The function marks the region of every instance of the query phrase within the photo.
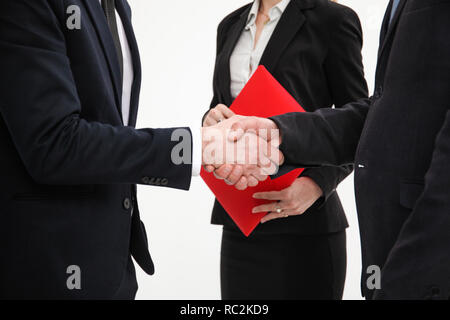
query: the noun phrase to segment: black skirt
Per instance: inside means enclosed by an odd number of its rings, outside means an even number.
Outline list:
[[[311,300],[335,300],[342,299],[346,274],[346,231],[322,235],[273,234],[255,234],[247,238],[236,229],[224,227],[222,240],[221,259],[221,283],[222,299],[227,300],[298,300],[302,299]]]

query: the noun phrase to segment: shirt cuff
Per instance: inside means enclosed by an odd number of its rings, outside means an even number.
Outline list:
[[[202,160],[202,143],[201,128],[199,127],[191,127],[192,139],[192,176],[198,176],[200,175]]]

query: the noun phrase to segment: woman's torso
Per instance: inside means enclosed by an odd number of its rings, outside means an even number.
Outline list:
[[[264,65],[281,84],[302,106],[307,111],[314,111],[320,108],[336,106],[340,107],[347,103],[367,96],[367,87],[364,79],[360,51],[361,43],[360,30],[351,30],[360,27],[358,18],[349,8],[321,0],[292,0],[281,2],[287,6],[283,10],[273,9],[273,25],[268,24],[264,29],[255,47],[254,42],[255,27],[251,15],[254,5],[250,4],[229,15],[219,26],[217,59],[214,80],[214,96],[212,107],[219,103],[230,105],[250,77],[258,64]],[[287,220],[278,220],[257,228],[254,232],[281,233],[303,233],[309,234],[341,231],[348,226],[337,192],[333,191],[328,194],[325,202],[314,205],[302,216],[291,217]],[[234,224],[217,201],[213,210],[212,222],[234,228]],[[339,40],[343,36],[354,45],[351,53],[344,42],[341,53],[333,47],[340,45]],[[341,32],[354,31],[354,35],[334,35],[347,20],[350,25]],[[308,169],[316,172],[320,174],[320,169]],[[331,174],[330,180],[337,179]]]

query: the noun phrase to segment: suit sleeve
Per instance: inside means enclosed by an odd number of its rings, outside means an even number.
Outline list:
[[[350,103],[339,109],[332,109],[328,108],[320,109],[314,112],[304,113],[289,113],[271,118],[277,125],[279,129],[282,141],[280,148],[285,157],[285,164],[300,167],[336,166],[349,165],[353,164],[358,143],[360,138],[367,114],[372,103],[372,98],[361,99],[356,102]]]
[[[66,54],[65,38],[60,24],[49,1],[39,0],[2,0],[0,4],[0,69],[2,73],[0,80],[0,113],[18,153],[31,177],[37,182],[43,184],[87,184],[142,183],[149,180],[144,177],[158,177],[166,179],[168,187],[183,189],[189,189],[191,174],[191,164],[175,165],[171,158],[172,149],[179,141],[172,141],[172,135],[176,129],[148,129],[138,130],[128,127],[117,127],[99,122],[90,121],[82,117],[82,108],[77,92],[77,88],[71,72],[70,62]],[[192,140],[189,129],[184,127],[187,140]],[[192,147],[192,141],[188,144]]]
[[[364,77],[364,70],[361,53],[363,41],[361,24],[358,17],[354,11],[346,7],[341,7],[337,14],[336,23],[331,25],[328,54],[324,66],[328,81],[328,85],[335,107],[340,108],[345,104],[368,96],[368,91],[367,84]],[[337,187],[353,170],[353,165],[336,166],[326,166],[318,168],[308,168],[301,175],[312,178],[321,188],[324,193],[323,200],[327,200],[334,192]]]
[[[381,273],[381,290],[375,291],[374,299],[416,299],[420,298],[437,299],[448,299],[450,295],[450,189],[450,110],[446,116],[445,122],[436,140],[435,147],[430,167],[425,177],[425,187],[412,212],[405,223]],[[424,296],[418,297],[416,292],[422,292]]]

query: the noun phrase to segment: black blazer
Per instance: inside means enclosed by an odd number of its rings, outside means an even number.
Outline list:
[[[148,251],[145,230],[139,218],[135,184],[152,184],[184,189],[190,188],[191,165],[173,165],[170,156],[175,143],[171,141],[172,130],[135,129],[141,78],[139,53],[131,24],[131,11],[125,0],[116,0],[132,52],[135,76],[131,102],[130,126],[123,127],[121,113],[121,86],[120,71],[113,40],[100,4],[95,0],[1,0],[0,5],[0,199],[0,298],[108,299],[114,297],[124,275],[131,251],[136,260],[147,273],[153,273],[153,264]],[[81,10],[81,30],[69,30],[66,26],[68,5],[77,5]],[[69,276],[66,271],[71,264],[81,267],[81,290],[67,290],[66,281]]]
[[[330,107],[334,105],[338,108],[351,101],[368,96],[363,69],[361,52],[362,42],[362,33],[359,18],[350,8],[325,0],[292,0],[282,16],[267,46],[260,63],[266,67],[272,74],[307,111],[313,111],[322,107]],[[341,231],[348,227],[347,221],[338,196],[335,190],[339,183],[353,171],[352,164],[340,167],[314,168],[306,169],[302,175],[312,178],[322,189],[325,196],[302,216],[291,217],[287,220],[277,220],[258,227],[254,232],[312,234]],[[251,5],[249,4],[232,13],[221,22],[218,28],[217,55],[214,77],[214,97],[210,107],[215,107],[219,102],[229,106],[233,102],[230,93],[230,57],[247,21]],[[213,210],[212,223],[235,227],[233,223],[217,200]]]
[[[448,35],[450,28],[450,0],[402,0],[392,23],[388,26],[391,2],[382,29],[376,80],[376,92],[371,98],[348,104],[338,111],[324,109],[308,115],[290,114],[274,118],[281,129],[283,138],[282,148],[288,163],[298,165],[340,165],[356,162],[355,185],[362,244],[363,271],[362,288],[367,298],[394,299],[448,299],[450,295],[450,92],[450,39]],[[374,265],[381,268],[381,289],[374,292],[366,286],[366,279],[372,274],[366,272],[368,267]],[[298,128],[310,128],[313,134],[305,135]]]

